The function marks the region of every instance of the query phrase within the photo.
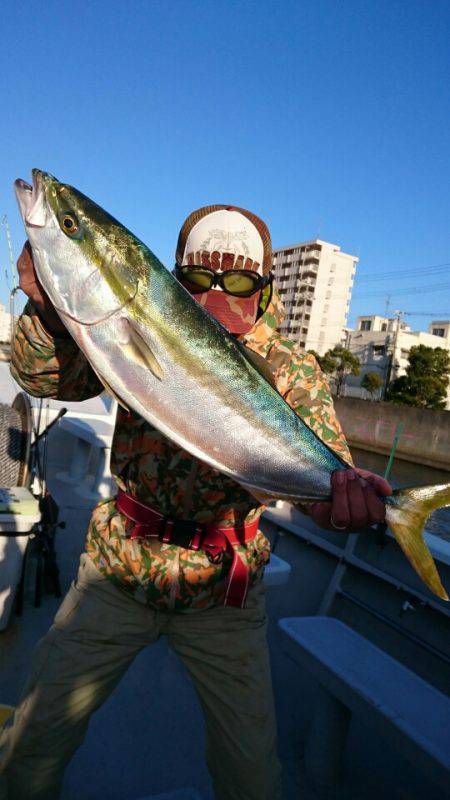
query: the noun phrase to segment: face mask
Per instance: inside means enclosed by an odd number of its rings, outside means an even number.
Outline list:
[[[208,292],[200,293],[196,293],[193,297],[206,309],[232,334],[244,334],[249,332],[255,324],[261,292],[257,291],[248,298],[236,297],[219,290],[209,290]]]

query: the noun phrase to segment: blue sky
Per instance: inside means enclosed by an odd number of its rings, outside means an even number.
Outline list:
[[[450,144],[449,62],[450,4],[445,0],[344,0],[270,1],[176,0],[82,1],[70,5],[52,0],[29,2],[3,0],[0,39],[0,215],[8,213],[16,256],[24,238],[11,184],[16,177],[27,177],[35,165],[84,191],[135,232],[170,267],[179,227],[190,210],[211,202],[235,203],[260,214],[269,225],[275,247],[320,236],[361,257],[351,308],[351,324],[359,313],[384,313],[386,295],[391,294],[391,309],[450,315],[450,228],[449,224]],[[0,269],[2,277],[8,260],[4,229],[0,229]],[[425,327],[432,317],[409,317],[414,327]],[[6,282],[2,281],[1,301],[7,300]]]

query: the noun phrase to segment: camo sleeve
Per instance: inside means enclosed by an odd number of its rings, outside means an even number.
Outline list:
[[[31,301],[29,301],[18,321],[12,346],[10,370],[13,377],[26,392],[33,396],[69,401],[79,401],[96,396],[103,391],[103,387],[85,357],[71,337],[53,337],[46,331]]]
[[[307,424],[323,441],[349,464],[353,463],[347,443],[338,419],[335,412],[330,389],[326,378],[313,355],[300,350],[294,342],[281,337],[273,345],[268,355],[268,360],[272,367],[278,389],[286,401]]]

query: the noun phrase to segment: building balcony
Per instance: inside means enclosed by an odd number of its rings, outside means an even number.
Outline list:
[[[312,279],[316,280],[317,276],[317,269],[314,269],[310,268],[308,269],[303,271],[301,276],[302,280],[307,279]]]

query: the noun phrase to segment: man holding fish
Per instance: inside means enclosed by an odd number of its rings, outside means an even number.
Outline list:
[[[3,738],[3,786],[9,800],[52,800],[59,797],[64,768],[83,740],[91,713],[105,701],[140,650],[163,634],[187,666],[203,706],[207,738],[206,758],[217,800],[280,800],[281,788],[266,632],[262,576],[270,555],[270,544],[257,526],[264,502],[275,496],[294,498],[321,527],[349,532],[384,521],[391,488],[381,477],[355,468],[334,411],[328,386],[315,360],[277,332],[283,309],[271,280],[271,241],[266,225],[253,213],[231,206],[209,206],[192,213],[182,227],[177,244],[175,278],[157,268],[146,286],[145,259],[154,258],[141,244],[123,240],[117,250],[119,223],[109,217],[110,235],[100,263],[91,243],[100,235],[104,212],[79,193],[39,172],[32,188],[20,181],[17,191],[31,245],[26,244],[18,263],[21,286],[30,299],[18,323],[11,364],[13,375],[30,395],[77,401],[98,395],[106,384],[126,408],[119,406],[110,467],[118,485],[118,497],[99,503],[93,511],[79,572],[46,637],[39,643],[30,677],[12,729]],[[321,446],[320,458],[329,460],[326,473],[305,474],[302,494],[295,489],[292,467],[284,473],[282,459],[292,456],[282,442],[288,424],[300,425],[305,449]],[[68,278],[60,261],[53,259],[51,269],[57,283],[47,282],[48,257],[58,226],[66,238],[83,243],[78,287],[74,261]],[[257,427],[269,407],[269,400],[290,416],[267,430]],[[99,273],[107,275],[108,288],[99,302],[87,307],[88,292],[99,292]],[[259,448],[252,463],[239,455],[249,447],[249,430]],[[213,356],[222,373],[217,379],[207,360]],[[114,328],[100,341],[100,330],[114,319]],[[133,277],[125,266],[135,257],[139,262]],[[50,226],[46,242],[34,235]],[[273,487],[277,470],[285,491]],[[151,336],[144,325],[151,317],[155,325]],[[260,403],[258,420],[251,410],[255,401]],[[250,374],[247,382],[239,383],[242,369]],[[265,457],[274,436],[273,455]]]

